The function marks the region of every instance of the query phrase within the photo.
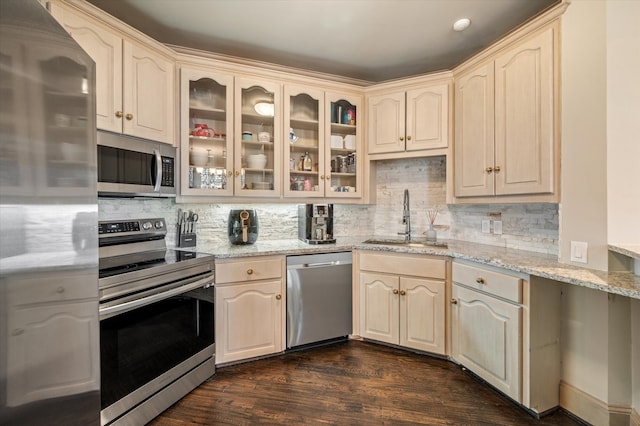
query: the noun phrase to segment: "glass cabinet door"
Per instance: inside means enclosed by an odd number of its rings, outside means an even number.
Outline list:
[[[361,150],[361,121],[357,115],[363,111],[360,107],[363,100],[357,96],[351,96],[335,93],[326,93],[326,100],[327,114],[329,118],[326,122],[326,141],[325,145],[326,171],[325,177],[326,187],[325,197],[352,198],[361,198],[363,194],[362,178],[363,172],[363,166],[360,156]]]
[[[282,177],[281,152],[282,143],[281,88],[280,84],[269,82],[259,82],[252,80],[238,78],[235,87],[236,100],[235,107],[236,111],[234,177],[235,196],[281,196],[281,181]]]
[[[324,151],[324,92],[319,90],[313,90],[291,86],[285,86],[284,97],[285,134],[288,134],[288,142],[285,142],[284,169],[284,192],[285,196],[304,197],[324,197],[326,181],[325,177],[329,170],[325,168]]]
[[[181,84],[181,195],[204,195],[225,196],[233,194],[233,151],[231,143],[233,139],[232,112],[232,98],[233,76],[214,74],[200,70],[182,69]]]

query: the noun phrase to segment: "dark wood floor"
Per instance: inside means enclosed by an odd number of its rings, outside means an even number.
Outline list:
[[[449,424],[486,425],[577,425],[565,412],[558,411],[540,420],[534,418],[492,389],[475,379],[451,362],[367,342],[348,341],[243,364],[219,368],[214,376],[151,422],[151,426],[284,424],[383,425]]]

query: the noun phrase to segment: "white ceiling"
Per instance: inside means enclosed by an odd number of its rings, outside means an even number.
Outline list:
[[[560,0],[87,0],[109,13],[161,42],[315,71],[329,73],[372,82],[377,82],[452,68],[530,18]],[[452,22],[463,17],[471,18],[471,26],[462,33],[453,31]]]

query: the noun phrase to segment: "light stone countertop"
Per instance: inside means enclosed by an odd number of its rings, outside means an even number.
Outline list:
[[[619,244],[611,245],[608,246],[608,250],[616,252],[635,259],[640,259],[640,244]]]
[[[354,249],[445,256],[455,259],[463,259],[522,273],[638,299],[640,299],[640,277],[630,272],[611,272],[594,270],[558,262],[557,256],[521,250],[454,240],[447,240],[448,247],[429,246],[425,247],[410,247],[389,245],[363,244],[367,237],[345,237],[337,239],[336,244],[311,245],[295,239],[275,240],[259,240],[251,245],[232,245],[228,243],[210,244],[201,244],[194,248],[187,249],[213,254],[219,259],[254,256],[275,255],[292,255],[347,251]],[[384,239],[377,235],[375,239]]]

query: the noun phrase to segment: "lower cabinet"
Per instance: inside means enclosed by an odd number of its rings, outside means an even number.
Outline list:
[[[559,406],[560,356],[559,340],[560,330],[560,286],[556,283],[545,279],[516,274],[496,268],[470,262],[454,261],[452,267],[451,332],[451,357],[512,399],[537,413],[542,413]]]
[[[460,286],[454,282],[452,289],[452,295],[455,306],[452,310],[452,357],[492,385],[516,401],[521,403],[521,332],[521,306]]]
[[[286,304],[284,274],[285,262],[282,256],[257,257],[216,261],[216,292],[215,311],[216,364],[226,363],[282,352],[285,344],[285,324]]]
[[[446,354],[445,337],[446,333],[445,310],[446,297],[445,296],[446,260],[425,256],[370,252],[358,252],[360,313],[359,324],[361,337],[438,354]]]

